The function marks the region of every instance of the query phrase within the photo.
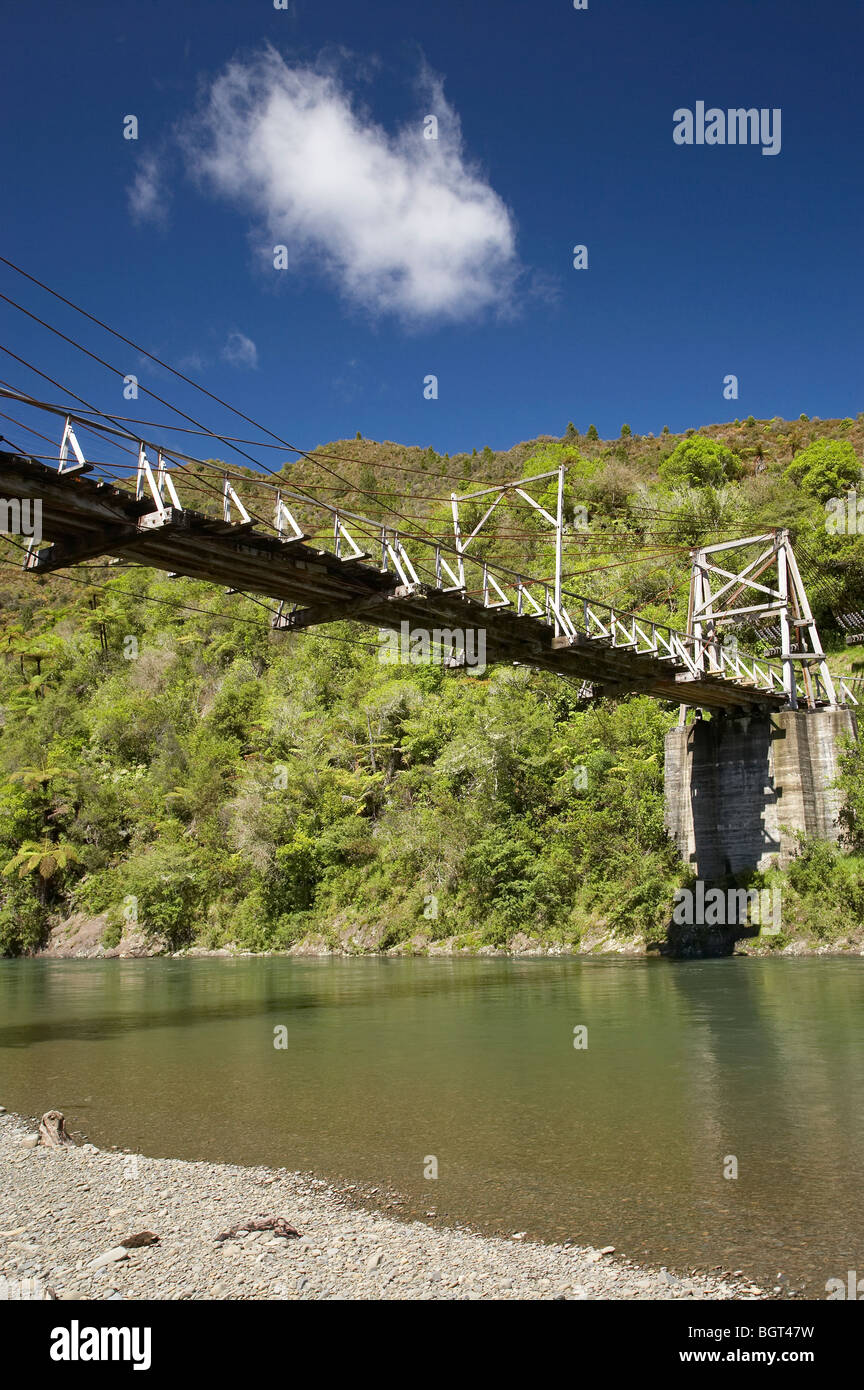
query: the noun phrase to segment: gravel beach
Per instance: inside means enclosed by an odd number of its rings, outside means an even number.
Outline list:
[[[97,1150],[91,1145],[50,1148],[37,1145],[36,1125],[5,1112],[0,1119],[0,1298],[43,1297],[92,1300],[480,1299],[756,1299],[767,1293],[744,1280],[648,1269],[590,1247],[539,1244],[522,1239],[490,1237],[461,1229],[445,1229],[357,1208],[344,1194],[315,1177],[278,1170],[145,1157]],[[244,1223],[267,1217],[283,1218],[299,1237],[245,1229]],[[146,1232],[159,1237],[155,1243],[124,1246],[122,1242]],[[216,1237],[236,1227],[237,1233],[220,1241]]]

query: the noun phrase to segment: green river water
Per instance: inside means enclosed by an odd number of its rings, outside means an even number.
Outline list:
[[[811,1296],[824,1297],[825,1280],[864,1268],[864,1048],[864,959],[758,959],[736,958],[699,962],[617,959],[245,959],[0,962],[0,1103],[29,1115],[56,1107],[94,1143],[158,1155],[284,1166],[402,1194],[405,1212],[492,1231],[607,1245],[639,1260],[676,1269],[739,1269],[771,1288],[779,1271]],[[723,1177],[728,1155],[737,1158],[738,1179]],[[576,1027],[587,1027],[587,1048],[573,1048]],[[438,1179],[423,1177],[429,1156],[437,1158]],[[288,1046],[273,1047],[279,1027]]]

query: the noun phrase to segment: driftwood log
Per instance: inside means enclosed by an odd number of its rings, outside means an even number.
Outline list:
[[[157,1234],[149,1231],[142,1231],[122,1239],[118,1244],[127,1249],[140,1248],[158,1243],[160,1238]]]
[[[56,1110],[52,1110],[43,1114],[39,1127],[39,1145],[46,1147],[60,1147],[72,1141],[65,1127],[65,1119],[62,1113]]]
[[[299,1238],[300,1233],[283,1218],[279,1217],[275,1218],[257,1218],[238,1223],[215,1237],[216,1241],[223,1241],[235,1237],[239,1232],[260,1231],[271,1230],[275,1236],[280,1236],[286,1239]]]

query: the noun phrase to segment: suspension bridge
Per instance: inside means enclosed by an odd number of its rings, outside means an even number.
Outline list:
[[[665,739],[665,815],[668,832],[697,877],[716,882],[790,860],[798,852],[800,835],[838,839],[840,807],[838,779],[844,747],[857,737],[856,694],[830,672],[788,531],[779,527],[692,547],[687,621],[683,630],[572,591],[563,569],[564,545],[573,538],[573,510],[565,508],[565,468],[450,493],[450,525],[430,530],[384,504],[397,526],[316,496],[294,482],[303,469],[275,472],[257,456],[262,448],[309,460],[336,481],[343,495],[381,499],[328,466],[324,456],[301,450],[3,256],[0,264],[132,351],[256,428],[258,439],[222,435],[142,383],[140,390],[185,422],[157,427],[206,437],[244,459],[241,469],[194,456],[139,433],[144,424],[99,409],[5,344],[0,352],[64,394],[62,404],[43,400],[0,380],[0,403],[23,406],[27,423],[0,409],[0,416],[45,442],[48,452],[0,436],[0,529],[18,549],[25,574],[73,576],[75,568],[99,559],[208,582],[266,607],[273,630],[297,634],[341,619],[434,639],[446,664],[458,668],[482,644],[485,664],[514,663],[549,671],[578,684],[585,698],[643,693],[679,706],[679,719]],[[554,556],[551,571],[537,577],[491,561],[501,515],[525,506],[533,512],[529,541],[548,528],[541,554]],[[7,295],[0,300],[126,384],[126,371]],[[585,511],[589,555],[605,546],[619,564],[641,563],[644,546],[619,556],[620,532],[594,535]],[[864,613],[835,614],[849,646],[864,640]],[[770,647],[770,656],[743,651],[737,632]],[[648,559],[678,557],[686,547],[668,543]],[[93,456],[94,440],[106,445],[110,460]],[[818,568],[804,552],[810,580]],[[584,583],[592,566],[577,571]]]
[[[0,386],[0,396],[42,411],[54,420],[56,457],[0,449],[0,506],[6,509],[5,530],[19,530],[24,572],[37,576],[69,571],[99,557],[207,582],[265,603],[273,628],[290,634],[345,618],[382,629],[436,634],[455,668],[466,661],[468,632],[482,637],[485,662],[533,666],[581,683],[593,697],[642,692],[680,706],[679,723],[666,736],[664,772],[666,826],[682,857],[702,880],[717,882],[794,857],[800,834],[837,839],[840,804],[837,780],[844,741],[857,736],[854,693],[829,670],[789,536],[783,528],[693,548],[687,627],[682,631],[569,591],[563,577],[565,468],[451,495],[452,531],[446,537],[398,529],[269,479],[272,517],[258,516],[252,497],[261,480],[223,469],[218,487],[190,474],[191,460],[132,433]],[[555,571],[538,579],[480,559],[475,545],[498,508],[515,500],[536,512],[551,537]],[[135,456],[131,474],[118,481],[88,458],[78,437],[86,429],[120,434]],[[740,650],[733,633],[742,623],[776,643],[778,663]],[[211,510],[199,509],[202,485]]]
[[[600,695],[640,692],[688,706],[723,712],[829,708],[856,702],[845,684],[832,681],[787,533],[781,530],[693,550],[688,630],[681,631],[568,591],[562,579],[565,467],[451,497],[453,532],[449,539],[406,533],[286,486],[276,488],[272,520],[253,516],[240,496],[240,477],[226,472],[221,480],[221,515],[208,515],[184,501],[184,466],[170,466],[163,448],[138,436],[134,489],[100,477],[79,443],[79,434],[94,422],[46,403],[38,408],[59,417],[57,463],[6,449],[0,452],[0,499],[39,518],[40,536],[28,539],[22,567],[35,576],[65,570],[98,557],[109,557],[274,600],[273,628],[290,632],[345,619],[382,628],[441,632],[451,666],[464,661],[465,633],[483,634],[487,663],[524,663],[585,683]],[[516,498],[536,511],[554,538],[555,573],[540,580],[473,559],[471,549],[502,500]],[[724,638],[724,625],[744,617],[751,623],[773,620],[781,636],[779,664],[743,652]],[[298,509],[325,509],[330,527],[330,546],[309,542]],[[753,557],[735,571],[718,563],[742,548]],[[554,511],[537,499],[537,487],[551,484]],[[468,503],[483,513],[469,531],[463,520]],[[0,396],[34,406],[34,399],[2,388]]]

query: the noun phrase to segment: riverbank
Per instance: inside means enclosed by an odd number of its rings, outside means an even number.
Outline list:
[[[139,927],[127,925],[116,944],[106,945],[107,916],[76,914],[54,925],[45,944],[34,954],[51,959],[132,959],[171,955],[174,959],[260,957],[352,957],[360,955],[474,957],[578,957],[603,955],[642,958],[659,955],[658,942],[647,944],[643,938],[623,937],[602,927],[589,931],[576,943],[547,942],[518,932],[504,945],[495,946],[456,936],[434,940],[422,933],[382,950],[383,928],[377,932],[335,931],[330,937],[313,933],[284,949],[257,951],[230,944],[212,948],[197,943],[174,952],[161,938],[144,933]],[[757,956],[864,956],[864,934],[852,931],[847,938],[828,942],[797,936],[784,937],[781,944],[756,936],[737,940],[735,953]]]
[[[762,1289],[739,1278],[651,1269],[588,1246],[543,1244],[481,1235],[466,1229],[443,1229],[417,1221],[404,1221],[354,1205],[351,1195],[312,1176],[275,1169],[145,1157],[73,1145],[53,1149],[34,1145],[38,1127],[18,1115],[0,1114],[0,1273],[9,1281],[37,1280],[36,1288],[63,1300],[249,1300],[416,1300],[753,1299],[767,1296]],[[288,1237],[243,1227],[259,1217],[283,1218],[299,1235]],[[124,1247],[123,1241],[147,1231],[159,1237],[155,1243]]]

